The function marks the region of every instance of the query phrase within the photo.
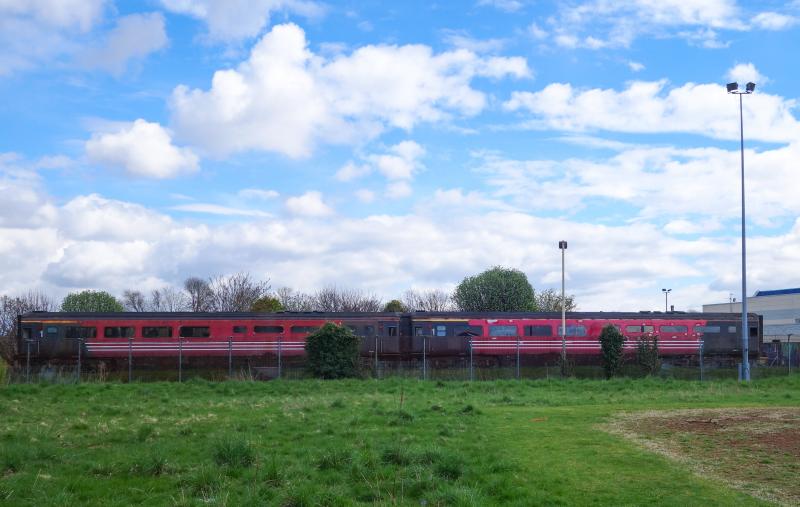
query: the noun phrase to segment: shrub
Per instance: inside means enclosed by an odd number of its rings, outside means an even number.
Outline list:
[[[253,448],[247,441],[239,439],[226,439],[216,442],[213,453],[214,461],[219,465],[227,465],[233,467],[246,467],[252,465],[255,461],[256,457]]]
[[[618,374],[622,366],[624,359],[624,354],[623,350],[625,338],[620,332],[618,328],[609,324],[603,328],[599,339],[601,346],[601,359],[606,378],[610,378]]]
[[[642,368],[646,375],[653,375],[660,370],[661,362],[659,357],[658,340],[658,335],[644,335],[638,340],[637,347],[637,362]]]
[[[359,376],[358,364],[360,340],[349,328],[331,323],[326,323],[322,328],[307,337],[305,346],[308,368],[311,374],[319,378],[332,379],[354,377]]]

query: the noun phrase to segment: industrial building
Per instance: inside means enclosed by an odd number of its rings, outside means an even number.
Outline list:
[[[748,312],[762,315],[764,324],[763,337],[765,343],[778,341],[783,342],[800,342],[800,287],[787,289],[758,291],[753,296],[747,298]],[[725,312],[740,313],[742,309],[742,303],[732,300],[728,302],[703,305],[703,312]]]

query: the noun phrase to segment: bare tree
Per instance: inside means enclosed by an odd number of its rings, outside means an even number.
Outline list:
[[[560,312],[562,308],[562,299],[560,294],[554,288],[549,288],[537,292],[534,296],[536,311],[543,312]],[[566,311],[574,311],[577,307],[573,295],[566,295],[565,300],[565,307]]]
[[[48,296],[44,293],[39,291],[31,291],[19,297],[11,297],[5,296],[0,297],[0,357],[11,363],[16,352],[16,320],[18,315],[34,311],[54,311],[56,307],[55,302]]]
[[[188,311],[189,307],[189,301],[187,295],[180,290],[170,286],[165,286],[160,289],[156,289],[152,291],[148,307],[150,311],[163,312],[171,312]]]
[[[297,292],[288,287],[281,287],[275,291],[274,295],[282,305],[285,311],[300,312],[304,312],[313,311],[314,307],[314,299],[311,295],[301,292]]]
[[[406,291],[403,297],[403,304],[411,311],[426,311],[430,312],[451,311],[455,310],[455,305],[450,294],[438,289],[424,291],[420,291],[411,289]]]
[[[316,292],[314,296],[314,309],[319,311],[330,312],[378,312],[382,310],[384,305],[381,299],[376,296],[357,289],[341,289],[334,286],[329,286]]]
[[[205,312],[213,310],[214,306],[214,293],[211,288],[208,281],[202,279],[197,277],[189,277],[184,282],[184,288],[189,297],[189,307],[192,312]]]
[[[219,276],[211,279],[209,285],[210,288],[213,293],[214,301],[213,309],[216,311],[235,312],[244,312],[248,311],[256,300],[268,294],[270,288],[269,281],[257,281],[252,279],[249,273],[242,273],[226,276]]]
[[[147,302],[145,296],[140,291],[130,290],[125,290],[123,294],[123,305],[126,311],[133,312],[142,312],[147,311]]]

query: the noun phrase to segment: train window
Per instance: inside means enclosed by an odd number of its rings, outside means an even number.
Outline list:
[[[294,333],[308,333],[308,334],[316,332],[319,328],[320,327],[308,326],[292,326],[291,328],[291,332]]]
[[[517,336],[518,334],[517,326],[513,325],[494,325],[489,327],[489,332],[490,336]]]
[[[232,333],[242,334],[247,332],[247,326],[233,326]]]
[[[660,327],[660,332],[665,333],[685,333],[689,330],[687,326],[679,325],[665,325]]]
[[[397,336],[398,328],[395,326],[388,326],[387,329],[387,335],[390,336]]]
[[[714,334],[722,332],[721,331],[721,327],[719,326],[703,326],[697,325],[699,326],[695,326],[695,331],[698,332],[710,334]],[[663,326],[662,329],[663,331]]]
[[[626,326],[626,332],[631,333],[641,333],[642,331],[642,326],[636,325],[630,325]]]
[[[58,333],[58,328],[54,326],[49,326],[51,327],[47,327],[46,332],[49,335],[57,335]]]
[[[566,332],[565,336],[586,336],[587,332],[586,327],[582,325],[567,325]],[[559,326],[558,329],[558,335],[561,336],[563,327]]]
[[[134,337],[135,331],[135,327],[104,327],[104,338],[130,338]]]
[[[475,336],[483,336],[483,331],[482,327],[478,326],[467,326],[462,325],[458,326],[454,326],[453,331],[454,336],[468,336],[466,335]]]
[[[375,330],[374,326],[370,325],[366,325],[365,327],[364,325],[364,336],[374,336],[375,334]]]
[[[254,326],[254,332],[259,334],[270,333],[284,333],[284,326]],[[296,326],[292,328],[292,332],[299,333],[310,333],[315,331],[319,328],[304,327],[300,326]],[[300,329],[304,329],[306,331],[301,331]]]
[[[96,327],[77,327],[71,326],[66,328],[65,333],[66,338],[96,338]]]
[[[166,326],[146,326],[142,328],[142,337],[149,338],[155,338],[172,337],[172,327]]]
[[[752,339],[752,337],[757,337],[758,335],[758,327],[752,327],[752,325],[749,329],[749,335]]]
[[[734,333],[734,334],[738,332],[737,326],[728,326],[728,333]]]
[[[201,338],[206,338],[210,337],[210,328],[207,326],[180,326],[180,337]]]
[[[528,325],[524,327],[524,336],[552,336],[552,326],[548,325]]]
[[[447,336],[447,329],[445,325],[437,325],[433,327],[434,331],[434,335],[438,337],[443,337]]]
[[[420,326],[415,326],[414,331],[414,335],[417,336],[422,336],[423,334],[423,328]]]

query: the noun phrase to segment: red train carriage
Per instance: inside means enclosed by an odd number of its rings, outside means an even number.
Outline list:
[[[346,325],[362,338],[360,351],[363,356],[402,361],[418,359],[425,353],[432,357],[464,356],[469,353],[484,357],[511,355],[539,356],[558,355],[561,350],[561,315],[554,313],[462,313],[456,312],[416,313],[123,313],[56,313],[32,312],[18,318],[19,354],[41,361],[74,358],[79,352],[88,359],[111,359],[125,357],[166,357],[179,355],[209,357],[280,355],[287,358],[303,356],[306,336],[327,322]],[[667,313],[572,312],[566,315],[566,348],[569,355],[590,358],[600,354],[599,336],[604,325],[614,325],[628,338],[624,350],[633,354],[639,336],[658,335],[661,356],[690,356],[698,353],[702,343],[705,353],[732,356],[740,353],[741,323],[737,314]],[[750,315],[750,350],[757,354],[762,326],[758,316]]]

